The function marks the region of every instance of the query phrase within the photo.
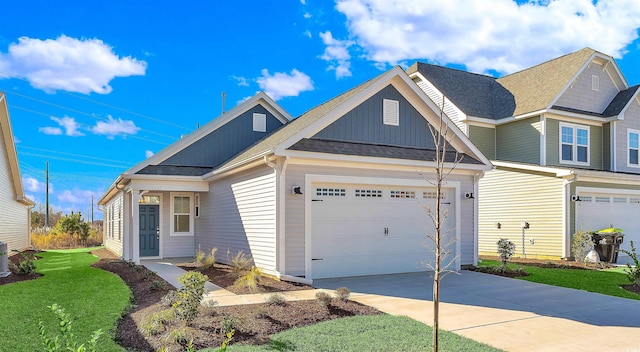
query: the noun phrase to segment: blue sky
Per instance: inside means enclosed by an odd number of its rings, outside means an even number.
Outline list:
[[[92,194],[96,201],[120,173],[221,114],[223,91],[226,95],[227,110],[259,91],[265,91],[294,117],[398,64],[405,67],[418,60],[486,74],[504,75],[588,46],[614,57],[630,85],[640,84],[640,2],[636,0],[485,1],[455,0],[406,1],[368,0],[321,1],[307,0],[255,1],[72,1],[3,1],[0,17],[0,91],[6,92],[26,195],[40,204],[45,200],[45,161],[50,163],[50,200],[53,210],[90,212]]]

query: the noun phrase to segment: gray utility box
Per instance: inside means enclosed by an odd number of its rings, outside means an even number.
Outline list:
[[[10,275],[10,273],[8,265],[8,248],[7,243],[0,241],[0,277],[6,277]]]

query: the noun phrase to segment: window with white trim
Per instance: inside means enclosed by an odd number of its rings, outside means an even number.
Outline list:
[[[266,114],[257,113],[253,113],[253,131],[258,132],[266,132]]]
[[[628,161],[627,165],[630,167],[640,167],[640,162],[639,158],[640,150],[640,146],[639,142],[640,138],[640,131],[636,130],[628,129],[628,157],[627,161]]]
[[[399,126],[399,101],[387,99],[383,99],[383,123],[386,125]]]
[[[588,126],[585,126],[560,123],[560,163],[588,165],[590,160],[589,145],[589,138],[590,131]]]
[[[193,198],[192,194],[172,193],[171,196],[171,221],[171,235],[193,235],[194,220],[193,219],[194,208],[193,203]]]

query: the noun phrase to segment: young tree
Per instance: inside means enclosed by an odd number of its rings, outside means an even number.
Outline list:
[[[82,219],[82,216],[80,212],[74,213],[72,212],[70,215],[64,216],[60,219],[54,228],[54,233],[66,233],[70,235],[78,235],[83,242],[88,238],[90,231],[90,225]]]
[[[443,277],[452,272],[454,272],[448,268],[455,262],[455,258],[448,258],[452,252],[451,247],[456,238],[449,240],[446,235],[451,229],[443,228],[443,223],[446,219],[448,215],[448,210],[443,210],[442,203],[443,186],[447,177],[452,173],[462,158],[457,151],[449,152],[448,149],[449,145],[446,138],[449,131],[449,125],[444,122],[444,114],[445,98],[443,97],[442,104],[440,108],[440,116],[437,127],[429,123],[429,127],[435,147],[435,166],[434,168],[435,180],[431,181],[435,185],[436,196],[434,209],[427,208],[427,213],[434,226],[434,233],[428,236],[434,245],[435,258],[433,264],[428,265],[433,271],[433,333],[432,340],[434,352],[438,352],[439,320],[440,284]],[[444,264],[444,259],[450,259],[448,263]]]

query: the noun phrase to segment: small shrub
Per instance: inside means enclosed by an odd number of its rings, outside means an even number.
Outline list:
[[[166,309],[148,315],[143,318],[140,324],[139,331],[143,334],[147,336],[157,335],[164,331],[165,324],[173,323],[176,319],[176,315],[174,309]]]
[[[80,343],[72,331],[72,321],[69,314],[61,307],[56,304],[49,306],[58,319],[59,334],[52,338],[44,326],[43,322],[41,320],[38,325],[41,339],[45,349],[44,350],[48,352],[68,351],[81,352],[95,352],[98,340],[102,334],[102,330],[100,329],[93,332],[90,339],[87,343]]]
[[[249,271],[253,263],[252,258],[248,256],[242,251],[237,252],[235,256],[231,260],[231,264],[233,273],[239,276],[248,271]]]
[[[502,267],[505,268],[508,262],[515,252],[515,244],[507,239],[501,238],[497,243],[497,251],[499,255],[502,262]]]
[[[216,307],[220,304],[217,301],[213,300],[209,299],[211,300],[206,300],[202,302],[202,306],[204,307],[211,308]]]
[[[165,342],[178,344],[182,345],[186,345],[191,344],[196,334],[194,329],[186,326],[182,326],[171,331],[165,336]]]
[[[154,271],[150,270],[146,270],[142,272],[141,278],[146,281],[151,279],[155,278],[157,274]]]
[[[227,348],[227,347],[231,341],[235,333],[235,330],[232,329],[232,330],[226,333],[226,337],[224,341],[222,342],[221,346],[218,350],[218,352],[226,352]]]
[[[234,332],[240,328],[242,321],[238,318],[234,316],[227,316],[222,319],[221,326],[221,332],[226,335],[227,335],[232,332]]]
[[[158,291],[162,290],[166,288],[166,282],[162,280],[155,280],[151,282],[150,286],[150,290],[153,291]]]
[[[205,291],[204,288],[205,284],[208,280],[208,277],[197,271],[189,271],[178,278],[178,281],[184,286],[177,292],[177,301],[171,306],[176,310],[176,314],[178,318],[186,322],[191,322],[198,316],[198,307],[199,307]]]
[[[586,259],[588,254],[594,247],[592,236],[590,232],[586,232],[582,229],[581,229],[573,235],[571,243],[571,251],[575,261],[577,262],[581,262],[586,264]]]
[[[330,295],[326,292],[320,291],[321,292],[317,292],[315,296],[318,302],[318,304],[325,308],[328,308],[331,304],[332,299]]]
[[[35,255],[31,253],[20,253],[22,260],[19,261],[17,265],[12,262],[9,263],[10,268],[14,270],[17,274],[24,275],[29,275],[35,273]]]
[[[627,268],[624,270],[629,280],[633,285],[640,286],[640,262],[637,256],[636,250],[633,241],[630,241],[630,245],[631,251],[623,250],[625,249],[620,249],[620,251],[630,256],[634,263],[634,266],[627,262],[626,264]]]
[[[282,306],[286,305],[287,300],[285,296],[279,293],[273,293],[268,296],[265,301],[268,305]]]
[[[255,318],[259,319],[263,319],[268,317],[268,312],[266,308],[262,306],[258,306],[258,307],[254,309],[253,314]]]
[[[161,298],[161,304],[166,307],[171,307],[178,299],[177,291],[173,290],[171,290]]]
[[[202,251],[200,246],[199,245],[197,252],[196,250],[195,258],[195,262],[198,264],[202,264],[206,255],[204,251]]]
[[[263,274],[260,269],[253,265],[250,270],[243,272],[239,278],[233,284],[239,287],[244,287],[248,288],[252,292],[257,292],[257,287]]]
[[[336,297],[340,299],[341,301],[345,302],[349,300],[350,295],[351,291],[348,288],[344,287],[338,287],[340,288],[336,289]]]
[[[196,253],[196,263],[201,267],[206,269],[211,268],[213,267],[216,261],[216,258],[217,248],[213,247],[208,255],[203,251],[199,248],[197,252]]]

